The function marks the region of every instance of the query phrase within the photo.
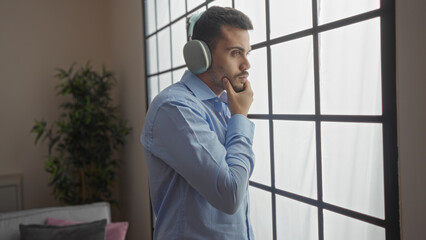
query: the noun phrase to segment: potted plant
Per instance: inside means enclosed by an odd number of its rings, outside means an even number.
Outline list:
[[[43,135],[43,140],[47,139],[49,143],[48,153],[44,168],[50,175],[49,185],[53,186],[53,194],[56,199],[63,203],[71,205],[101,201],[116,202],[112,198],[112,188],[121,161],[113,158],[114,151],[125,143],[125,138],[131,130],[127,125],[126,121],[118,118],[116,114],[117,108],[113,106],[110,92],[116,81],[113,73],[103,67],[101,73],[94,71],[89,63],[74,72],[74,63],[68,70],[58,69],[55,77],[61,81],[57,86],[57,94],[63,96],[72,96],[59,106],[63,111],[58,120],[48,128],[45,120],[36,120],[31,132],[36,133],[35,145]]]

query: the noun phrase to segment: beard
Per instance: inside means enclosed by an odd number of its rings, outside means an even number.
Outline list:
[[[240,92],[244,90],[245,88],[245,84],[241,85],[240,86],[238,78],[242,76],[249,76],[249,74],[247,71],[243,71],[233,76],[228,76],[231,75],[225,72],[223,68],[221,68],[217,71],[212,71],[214,70],[210,69],[211,70],[209,74],[210,78],[210,82],[218,89],[224,90],[222,79],[226,77],[230,81],[231,85],[235,92]]]
[[[247,76],[248,78],[249,74],[247,71],[243,71],[238,74],[236,74],[231,80],[230,78],[230,82],[235,92],[240,92],[244,90],[245,88],[245,83],[241,85],[240,85],[239,81],[239,77],[246,76]]]

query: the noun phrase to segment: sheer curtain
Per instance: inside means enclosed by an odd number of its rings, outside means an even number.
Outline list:
[[[275,119],[272,122],[273,132],[268,120],[254,120],[256,124],[254,148],[256,155],[256,166],[251,181],[271,187],[271,171],[270,152],[274,154],[275,188],[317,201],[317,158],[321,157],[322,169],[322,200],[326,203],[378,218],[384,219],[383,135],[381,123],[354,122],[312,121],[295,121]],[[318,67],[319,73],[320,115],[353,116],[380,116],[382,112],[381,92],[380,17],[367,20],[319,33],[317,46],[319,57]],[[289,115],[315,115],[314,60],[314,43],[312,34],[271,45],[271,59],[268,63],[264,48],[253,50],[250,78],[255,91],[255,99],[250,114]],[[276,227],[276,239],[318,239],[318,209],[314,206],[276,194],[272,195],[255,187],[250,187],[252,220],[256,236],[262,239],[272,239],[272,224],[269,220],[271,210],[271,197],[275,197]],[[270,40],[312,28],[312,1],[269,0]],[[324,239],[330,240],[351,239],[385,239],[385,229],[324,209],[323,213],[324,227]],[[379,1],[360,0],[362,1],[322,0],[317,2],[318,9],[318,25],[325,24],[379,8]],[[257,19],[263,18],[263,3],[250,1],[247,5],[243,0],[236,2],[236,7],[248,13],[255,23],[264,24]],[[268,112],[267,70],[269,63],[271,67],[271,86],[272,112]],[[316,156],[316,135],[321,133],[321,156]],[[263,29],[253,33],[254,44],[263,40]],[[273,133],[273,151],[268,141]],[[320,132],[316,132],[316,124],[320,124]]]

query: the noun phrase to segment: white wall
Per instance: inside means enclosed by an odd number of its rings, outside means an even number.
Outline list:
[[[420,0],[396,0],[396,27],[397,35],[396,39],[397,55],[397,87],[398,91],[397,95],[399,158],[400,193],[401,231],[403,240],[409,240],[426,239],[426,126],[426,20],[425,16],[426,8],[426,1]]]
[[[56,67],[67,68],[75,61],[84,65],[89,59],[98,70],[103,62],[111,67],[112,60],[111,41],[106,37],[109,33],[108,14],[107,5],[101,0],[95,0],[87,1],[83,0],[63,1],[50,0],[36,1],[12,0],[0,0],[0,107],[1,111],[0,124],[0,175],[17,173],[23,175],[23,208],[43,207],[55,204],[51,196],[51,188],[47,186],[49,175],[42,169],[47,153],[47,144],[34,145],[35,135],[29,133],[35,120],[43,118],[50,123],[57,119],[59,112],[58,108],[61,98],[57,97],[54,87],[59,83],[54,77]]]
[[[148,194],[146,170],[138,138],[146,111],[145,94],[142,24],[142,0],[71,0],[67,1],[49,0],[0,0],[0,108],[1,112],[0,123],[0,175],[15,174],[23,174],[23,207],[27,209],[59,205],[51,196],[52,189],[48,186],[49,176],[43,169],[44,157],[47,153],[47,143],[34,146],[34,136],[30,132],[35,119],[45,118],[51,124],[60,114],[58,107],[61,101],[56,95],[54,87],[59,83],[54,77],[56,67],[68,68],[73,61],[83,65],[90,59],[95,69],[100,69],[103,63],[117,74],[118,85],[113,94],[115,104],[121,106],[121,113],[133,128],[123,152],[118,154],[124,161],[115,193],[121,204],[121,211],[113,210],[113,219],[129,221],[128,240],[137,239],[151,239],[150,210]]]
[[[117,77],[120,81],[120,103],[123,108],[123,117],[128,120],[133,129],[127,141],[124,151],[124,164],[122,170],[120,187],[124,218],[131,223],[129,227],[128,236],[128,240],[135,239],[151,239],[150,205],[149,196],[147,172],[144,160],[142,147],[139,141],[139,137],[145,117],[146,107],[144,62],[142,11],[141,0],[135,0],[119,1],[117,0],[109,0],[111,11],[111,21],[113,48],[113,56]]]

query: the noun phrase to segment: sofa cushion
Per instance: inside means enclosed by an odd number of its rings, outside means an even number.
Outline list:
[[[106,240],[125,240],[125,237],[127,232],[128,226],[128,222],[114,222],[112,223],[108,223],[106,227]],[[46,223],[47,225],[64,226],[74,224],[78,224],[79,222],[62,219],[48,218],[47,217]]]
[[[92,240],[105,240],[106,219],[97,221],[87,223],[63,226],[57,226],[34,224],[26,225],[20,224],[20,236],[21,240],[85,240],[83,239]]]
[[[99,203],[80,205],[75,206],[53,207],[18,211],[14,212],[0,213],[0,240],[19,240],[19,224],[44,224],[47,218],[49,217],[61,219],[67,219],[80,222],[85,222],[94,221],[102,219],[107,219],[107,223],[111,221],[110,210],[110,205],[106,202]]]

